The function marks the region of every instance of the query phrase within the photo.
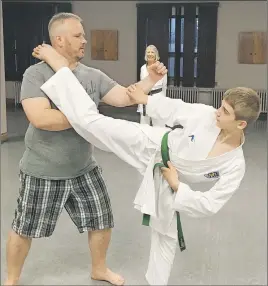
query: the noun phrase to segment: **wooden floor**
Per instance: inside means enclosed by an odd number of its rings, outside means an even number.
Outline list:
[[[245,157],[247,165],[245,177],[239,189],[236,193],[218,214],[211,218],[197,219],[181,216],[187,249],[182,254],[178,247],[169,285],[267,285],[267,124],[263,121],[259,121],[252,130],[248,130],[244,147]],[[95,158],[102,168],[113,208],[115,223],[111,242],[108,253],[108,263],[111,268],[126,277],[126,285],[148,285],[144,277],[148,262],[150,243],[150,228],[141,225],[142,218],[139,212],[133,208],[133,200],[140,184],[141,179],[137,171],[127,165],[112,154],[103,152],[95,148]],[[90,271],[91,261],[87,244],[87,234],[79,234],[67,213],[63,211],[54,233],[49,239],[35,239],[23,270],[21,285],[110,285],[103,282],[95,282],[90,279]],[[28,124],[24,114],[20,112],[8,111],[8,132],[9,140],[1,145],[1,266],[1,277],[2,283],[6,275],[5,255],[7,236],[14,215],[19,189],[19,162],[25,149],[23,138]],[[105,112],[110,113],[115,111],[110,109]],[[136,119],[133,112],[132,120]]]

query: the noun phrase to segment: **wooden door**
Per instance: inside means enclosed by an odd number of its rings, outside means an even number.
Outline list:
[[[92,30],[91,33],[91,59],[96,60],[107,60],[114,61],[118,60],[118,31],[116,30]]]
[[[267,63],[267,33],[263,32],[243,32],[239,33],[239,41],[238,58],[238,62],[242,64],[263,64]]]

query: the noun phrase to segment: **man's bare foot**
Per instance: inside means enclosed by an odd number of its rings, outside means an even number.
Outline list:
[[[18,281],[6,280],[4,284],[4,286],[18,285],[17,282]]]
[[[112,284],[112,285],[116,285],[121,286],[119,285],[124,285],[124,278],[117,274],[113,272],[109,269],[107,268],[105,272],[100,272],[96,271],[92,272],[91,278],[94,280],[105,281],[106,281]]]

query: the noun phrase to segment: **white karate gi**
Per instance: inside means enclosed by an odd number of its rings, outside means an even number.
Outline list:
[[[216,140],[220,130],[216,125],[215,111],[213,107],[200,104],[189,104],[177,99],[148,97],[147,113],[150,117],[165,120],[170,127],[180,123],[184,129],[176,129],[170,133],[168,143],[171,162],[177,169],[180,182],[177,192],[171,193],[169,186],[162,176],[160,170],[157,170],[153,178],[153,168],[155,163],[161,161],[160,147],[162,137],[168,128],[152,127],[147,125],[106,117],[98,113],[96,105],[90,98],[77,79],[68,68],[62,68],[45,83],[41,88],[47,95],[66,116],[71,124],[78,133],[92,144],[105,151],[113,152],[120,158],[137,169],[144,177],[134,202],[135,208],[144,213],[151,215],[150,226],[152,230],[152,239],[148,269],[146,275],[147,280],[150,285],[167,285],[177,246],[176,211],[197,218],[210,216],[218,212],[232,196],[239,186],[245,171],[245,162],[242,147],[244,140],[240,146],[234,150],[217,157],[206,159]],[[205,192],[195,191],[189,185],[193,183],[211,182],[215,182],[214,186]]]
[[[152,119],[147,115],[144,116],[143,113],[143,105],[139,103],[137,111],[138,112],[140,113],[140,123],[142,124],[146,124],[150,125],[150,120],[152,120],[152,125],[155,126],[165,127],[165,122],[162,120],[156,118],[152,118]],[[159,89],[162,89],[162,91],[151,96],[159,96],[166,97],[167,83],[167,75],[165,75],[162,79],[157,82],[151,90],[152,91]],[[141,67],[140,72],[140,80],[142,80],[148,76],[149,75],[146,64],[145,64]]]

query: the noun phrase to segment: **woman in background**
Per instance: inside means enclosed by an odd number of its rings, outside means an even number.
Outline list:
[[[148,66],[152,65],[153,64],[160,59],[158,50],[157,49],[154,45],[148,45],[145,51],[145,59],[146,63],[141,67],[140,74],[140,80],[141,80],[148,76],[148,69],[147,71]],[[139,103],[137,111],[140,113],[140,123],[143,124],[148,124],[152,126],[165,126],[165,122],[164,122],[160,120],[153,119],[146,115],[146,108],[144,105],[140,104]],[[162,79],[158,81],[152,89],[149,95],[154,96],[166,96],[167,82],[167,75],[165,75]]]

